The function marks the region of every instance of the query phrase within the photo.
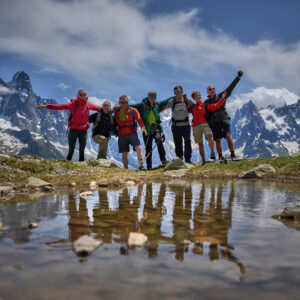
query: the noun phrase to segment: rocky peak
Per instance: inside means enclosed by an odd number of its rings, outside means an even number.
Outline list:
[[[9,84],[11,88],[17,90],[15,91],[20,91],[28,94],[32,94],[32,88],[29,75],[23,71],[20,71],[14,74],[12,81]]]

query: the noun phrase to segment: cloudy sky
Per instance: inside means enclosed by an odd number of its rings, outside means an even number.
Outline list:
[[[115,101],[122,94],[127,94],[135,101],[142,99],[149,90],[156,90],[160,99],[171,96],[174,85],[181,84],[188,95],[194,90],[200,90],[205,97],[206,86],[213,83],[218,90],[224,89],[236,75],[237,70],[242,69],[245,75],[237,87],[231,99],[231,107],[237,107],[250,98],[259,105],[289,103],[296,102],[300,93],[300,28],[297,24],[300,10],[300,1],[294,0],[126,0],[0,0],[0,78],[9,82],[16,71],[24,70],[29,74],[35,91],[39,95],[46,98],[54,98],[60,102],[75,95],[78,88],[86,88],[90,97],[107,98]]]

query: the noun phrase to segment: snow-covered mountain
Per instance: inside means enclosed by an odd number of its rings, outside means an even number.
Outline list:
[[[36,154],[43,157],[65,158],[68,150],[68,145],[66,131],[67,125],[68,111],[59,111],[43,109],[37,111],[36,106],[40,104],[58,103],[53,99],[43,99],[35,94],[32,88],[28,74],[24,72],[17,72],[11,81],[6,83],[0,78],[0,153]],[[232,120],[232,135],[235,141],[235,146],[239,154],[251,157],[267,157],[273,155],[289,155],[300,150],[300,99],[297,103],[280,107],[269,106],[265,108],[259,109],[250,101],[238,110]],[[168,160],[172,159],[175,155],[170,123],[171,111],[167,109],[162,115],[162,124],[166,138],[165,145]],[[121,163],[121,156],[118,152],[117,138],[113,137],[109,143],[108,156]],[[93,143],[90,129],[87,142],[86,157],[96,157],[98,146]],[[192,161],[200,161],[198,147],[193,141],[193,150]],[[129,154],[129,164],[133,167],[137,167],[136,153],[132,151]],[[160,164],[156,148],[153,152],[153,167]],[[205,150],[209,154],[209,150],[206,144]],[[75,153],[74,157],[75,161],[79,155]],[[139,131],[141,143],[143,145],[141,134]],[[223,149],[227,149],[226,142]]]
[[[275,155],[285,156],[290,155],[300,150],[300,98],[298,102],[290,105],[285,105],[281,107],[269,106],[265,108],[258,109],[251,100],[242,107],[243,108],[237,110],[232,121],[232,136],[235,142],[236,152],[251,157],[267,157]]]

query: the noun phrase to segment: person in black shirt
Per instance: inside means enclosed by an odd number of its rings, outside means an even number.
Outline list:
[[[115,126],[114,121],[112,115],[111,105],[109,101],[105,101],[103,104],[102,108],[98,110],[98,112],[93,114],[89,116],[89,121],[90,123],[94,123],[93,129],[93,133],[92,137],[95,143],[99,145],[99,149],[97,159],[101,158],[106,159],[107,154],[108,142],[110,135],[111,132],[115,132]]]
[[[226,100],[223,105],[218,109],[208,114],[208,122],[212,130],[214,139],[216,142],[216,146],[220,161],[224,161],[224,158],[222,154],[221,139],[224,138],[226,139],[231,153],[231,158],[235,160],[236,156],[234,150],[234,143],[231,136],[231,126],[230,119],[231,119],[226,110]],[[217,103],[221,98],[223,93],[226,92],[225,100],[230,96],[233,90],[240,79],[243,75],[242,70],[238,71],[238,75],[226,89],[220,93],[216,95],[216,89],[212,84],[207,87],[208,98],[203,103],[213,104]]]

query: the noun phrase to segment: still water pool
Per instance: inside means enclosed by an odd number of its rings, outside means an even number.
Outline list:
[[[275,211],[300,198],[300,185],[236,181],[229,182],[219,181],[177,182],[146,184],[120,190],[94,190],[92,196],[86,200],[80,199],[76,190],[60,195],[43,196],[37,199],[24,198],[0,204],[0,220],[4,226],[0,230],[0,299],[159,299],[300,299],[300,231],[288,227],[270,217]],[[102,240],[103,244],[86,258],[78,257],[73,250],[72,243],[79,237],[86,234]],[[129,249],[126,242],[130,232],[140,232],[148,235],[148,243],[144,249]],[[38,222],[38,228],[31,230],[27,227],[30,222]]]

